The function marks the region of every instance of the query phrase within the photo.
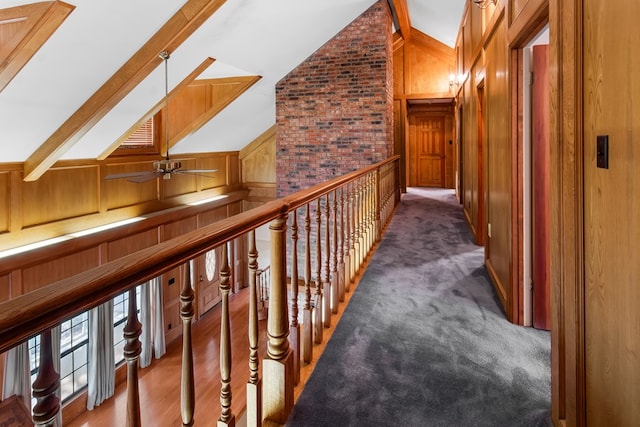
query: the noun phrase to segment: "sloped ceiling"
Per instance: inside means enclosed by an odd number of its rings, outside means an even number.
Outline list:
[[[202,79],[237,76],[262,76],[259,81],[197,131],[183,139],[172,148],[172,154],[239,150],[275,123],[275,83],[373,4],[376,0],[228,0],[170,55],[169,66],[169,90],[177,85],[208,57],[216,60],[197,78]],[[58,129],[149,40],[156,34],[174,14],[189,3],[208,3],[204,1],[152,0],[70,0],[74,9],[59,27],[0,93],[0,162],[25,162]],[[152,107],[162,100],[164,92],[164,67],[159,64],[136,86],[74,143],[56,155],[61,159],[95,159]],[[412,27],[453,47],[465,0],[406,0]],[[0,0],[0,9],[24,5],[25,0]]]

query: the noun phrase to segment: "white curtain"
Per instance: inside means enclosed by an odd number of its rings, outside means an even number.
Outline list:
[[[115,365],[113,329],[113,299],[107,302],[94,308],[89,311],[89,334],[88,349],[87,384],[88,389],[87,396],[87,409],[91,410],[113,395],[115,386]]]
[[[28,343],[26,342],[11,349],[6,353],[3,386],[3,400],[13,395],[21,396],[24,403],[27,409],[31,410],[31,396],[32,390],[31,386],[30,365],[28,347]]]
[[[144,368],[150,365],[152,357],[159,358],[165,354],[166,350],[166,345],[164,331],[164,309],[161,278],[157,277],[141,285],[141,295],[140,320],[142,324],[142,332],[141,336],[142,350],[140,357],[140,367]]]

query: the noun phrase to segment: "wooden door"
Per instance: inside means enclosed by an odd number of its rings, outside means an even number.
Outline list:
[[[549,330],[551,326],[550,299],[550,252],[549,229],[550,218],[549,203],[550,164],[549,127],[549,86],[548,63],[548,46],[544,45],[533,46],[532,125],[532,263],[533,297],[533,324],[535,328]]]
[[[194,278],[196,286],[196,291],[198,303],[198,316],[199,318],[221,301],[219,286],[219,271],[220,249],[213,249],[196,258],[194,264]]]
[[[417,181],[415,185],[425,187],[445,187],[445,121],[443,116],[438,117],[434,117],[415,115],[413,118],[412,135],[416,149],[416,161]]]

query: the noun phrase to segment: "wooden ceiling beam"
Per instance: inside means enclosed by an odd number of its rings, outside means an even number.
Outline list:
[[[131,134],[137,130],[153,116],[163,108],[168,100],[170,100],[178,93],[192,82],[210,66],[215,62],[215,59],[208,57],[185,78],[171,90],[166,98],[164,97],[145,114],[119,138],[106,149],[98,158],[98,160],[104,160],[116,150]]]
[[[389,0],[394,18],[394,23],[400,28],[397,28],[401,35],[404,40],[408,42],[411,37],[411,26],[408,9],[407,5],[406,0]]]
[[[163,25],[152,38],[148,41],[66,121],[24,162],[24,181],[35,181],[40,177],[70,148],[76,143],[118,103],[162,62],[159,53],[164,50],[172,52],[201,26],[227,0],[188,0],[186,4]]]
[[[40,48],[46,42],[76,7],[60,1],[50,1],[18,6],[4,9],[0,9],[0,92],[6,87]]]

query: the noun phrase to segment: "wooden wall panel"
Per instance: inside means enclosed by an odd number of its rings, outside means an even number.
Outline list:
[[[478,228],[477,220],[478,204],[478,172],[479,174],[478,159],[477,92],[475,85],[476,81],[475,76],[475,69],[471,69],[470,77],[466,82],[464,88],[465,95],[463,109],[463,121],[465,138],[462,144],[462,153],[464,168],[463,172],[464,176],[463,180],[464,184],[464,210],[470,222],[470,225],[475,235]]]
[[[455,51],[451,48],[436,40],[417,31],[412,32],[413,35],[409,42],[405,44],[405,51],[407,67],[404,71],[404,75],[406,80],[406,94],[450,94],[449,79],[449,74],[454,72],[455,62]]]
[[[202,190],[225,186],[232,183],[231,182],[227,183],[228,168],[236,169],[236,171],[230,174],[237,173],[237,164],[228,161],[227,157],[223,157],[214,157],[199,159],[197,167],[199,169],[214,169],[218,171],[213,173],[202,174],[199,176],[200,188]]]
[[[404,63],[404,50],[405,42],[398,42],[397,45],[398,47],[394,49],[393,54],[393,74],[394,94],[397,96],[405,93]]]
[[[170,179],[158,179],[158,183],[160,190],[160,198],[165,199],[185,194],[197,192],[197,181],[199,176],[195,174],[173,174]],[[181,168],[185,170],[194,170],[198,168],[195,159],[179,159],[181,162]]]
[[[227,217],[227,210],[226,206],[225,206],[210,210],[199,215],[198,216],[198,226],[203,227],[225,218]]]
[[[173,238],[194,230],[197,228],[197,220],[196,215],[179,221],[168,223],[163,226],[163,240],[169,240]]]
[[[43,223],[86,215],[98,212],[100,204],[99,197],[99,168],[95,166],[72,168],[51,169],[37,181],[25,182],[23,186],[23,204],[22,208],[23,218],[22,222],[25,227]],[[81,193],[84,197],[76,197]]]
[[[11,289],[11,278],[9,274],[0,276],[0,302],[8,301],[11,297],[12,294]]]
[[[640,1],[607,2],[584,0],[584,70],[584,223],[586,402],[586,419],[588,425],[640,425],[640,311],[637,306],[640,299],[640,223],[637,218],[640,205],[640,148],[639,126],[640,120],[640,87],[637,83],[637,76],[640,71],[640,57],[635,53],[640,40],[637,18],[640,14]],[[609,151],[608,168],[597,168],[597,137],[608,135]]]
[[[164,308],[164,316],[166,341],[169,342],[182,334],[182,326],[180,314],[180,294],[182,286],[182,280],[181,267],[170,270],[161,276],[163,290]]]
[[[506,27],[503,19],[498,25],[487,45],[486,54],[491,60],[487,62],[486,77],[486,119],[487,141],[487,222],[491,224],[491,237],[487,242],[487,257],[493,271],[499,295],[505,305],[510,294],[511,274],[510,268],[511,260],[512,225],[511,196],[512,196],[511,169],[512,150],[510,124],[508,49],[506,43]]]
[[[154,228],[149,230],[120,238],[120,239],[113,241],[107,243],[107,253],[106,260],[111,261],[121,257],[145,248],[158,244],[159,242],[158,230]]]
[[[97,267],[100,263],[100,255],[98,247],[93,247],[56,259],[23,269],[22,277],[23,285],[23,292],[27,293],[62,279],[70,277],[92,268]]]
[[[144,183],[134,183],[130,182],[125,179],[115,179],[111,180],[105,180],[103,184],[106,198],[106,209],[110,210],[133,205],[150,201],[157,200],[158,196],[157,183],[155,179]],[[107,164],[105,175],[136,172],[153,170],[153,161],[143,161],[139,162],[132,162],[113,164]]]
[[[240,166],[240,158],[238,153],[231,153],[227,158],[227,165],[226,169],[227,173],[227,185],[235,185],[241,183]]]
[[[275,133],[264,140],[250,152],[241,158],[242,180],[245,183],[276,183],[276,177],[275,167],[276,163],[276,142]]]
[[[11,204],[10,194],[11,196],[11,179],[10,172],[0,172],[0,233],[4,232],[9,230],[10,224]]]

